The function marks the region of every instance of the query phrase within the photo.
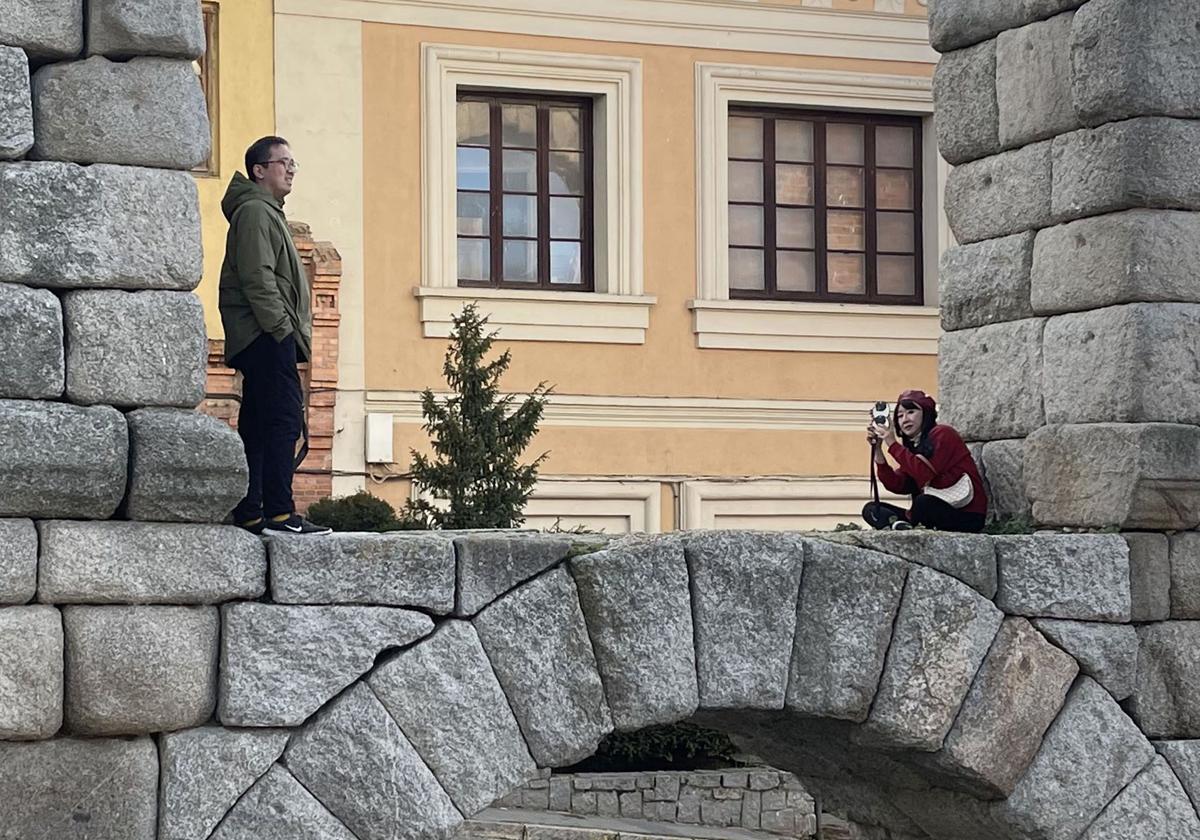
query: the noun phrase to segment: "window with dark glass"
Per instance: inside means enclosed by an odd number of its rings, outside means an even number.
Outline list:
[[[589,291],[593,289],[592,172],[591,100],[517,94],[463,94],[457,104],[457,253],[458,285],[575,291]]]
[[[198,77],[204,96],[210,124],[210,157],[203,163],[194,168],[195,173],[205,175],[219,175],[219,101],[218,71],[218,21],[219,7],[216,2],[202,2],[203,24],[206,42],[205,54],[192,63]]]
[[[731,297],[899,304],[922,304],[922,266],[920,121],[914,118],[807,112],[733,107],[729,119],[729,284]]]

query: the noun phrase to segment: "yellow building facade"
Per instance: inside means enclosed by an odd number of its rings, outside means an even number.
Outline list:
[[[288,137],[300,167],[287,211],[342,254],[339,386],[334,450],[335,492],[367,488],[398,505],[414,491],[405,477],[411,449],[425,449],[417,394],[439,386],[450,318],[468,301],[478,301],[514,357],[505,387],[518,392],[548,381],[555,391],[529,455],[550,452],[527,513],[529,525],[584,524],[613,532],[691,527],[822,527],[854,519],[867,495],[866,408],[910,386],[936,390],[937,259],[950,238],[938,202],[946,170],[934,147],[930,80],[936,57],[927,44],[923,5],[915,0],[572,0],[520,0],[488,4],[457,0],[225,0],[219,5],[219,168],[201,181],[206,253],[205,301],[214,338],[216,273],[224,243],[219,196],[250,141],[269,132]]]

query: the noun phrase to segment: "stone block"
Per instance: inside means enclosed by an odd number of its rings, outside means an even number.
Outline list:
[[[1147,622],[1167,619],[1171,614],[1172,573],[1168,539],[1165,534],[1144,532],[1127,532],[1122,535],[1128,545],[1130,554],[1131,620],[1135,622]]]
[[[770,771],[751,771],[748,775],[748,785],[750,790],[759,791],[766,791],[779,787],[779,778],[778,774]]]
[[[106,519],[114,514],[125,492],[128,450],[126,421],[121,413],[110,407],[85,408],[49,402],[0,400],[0,468],[0,516],[45,518]]]
[[[1200,619],[1200,532],[1182,532],[1171,535],[1169,543],[1169,608],[1168,615],[1157,615],[1157,619]]]
[[[31,157],[38,159],[189,170],[207,161],[211,135],[205,98],[191,61],[141,57],[125,62],[111,62],[99,55],[83,61],[46,65],[35,72],[32,79],[35,134]]]
[[[1167,760],[1193,804],[1200,803],[1200,740],[1176,740],[1174,741],[1155,741],[1154,746],[1158,753]]]
[[[454,539],[454,549],[456,561],[457,602],[454,614],[461,617],[474,615],[498,597],[521,583],[538,575],[560,562],[571,553],[572,543],[568,537],[550,534],[514,533],[471,533]]]
[[[84,25],[83,4],[78,0],[0,0],[0,44],[22,48],[34,59],[47,60],[71,58],[79,55],[83,48]]]
[[[1200,122],[1162,117],[1141,117],[1060,135],[1053,142],[1053,171],[1052,216],[1058,222],[1134,208],[1200,209],[1200,168],[1194,166],[1194,150],[1200,142]]]
[[[620,808],[618,794],[613,791],[600,791],[596,793],[597,801],[597,816],[604,818],[620,817]]]
[[[124,508],[127,517],[134,520],[166,522],[221,522],[246,493],[248,472],[241,438],[224,421],[197,412],[164,408],[143,408],[128,413],[130,460],[129,486]]]
[[[657,724],[671,723],[690,716],[698,706],[698,689],[688,569],[680,539],[673,537],[632,542],[575,558],[570,564],[616,730],[633,731]]]
[[[1082,672],[1093,678],[1119,702],[1130,696],[1134,690],[1137,670],[1138,638],[1134,627],[1130,625],[1110,624],[1052,619],[1037,619],[1033,623],[1045,637],[1071,655],[1077,661]]]
[[[1030,318],[1034,315],[1030,302],[1030,277],[1035,233],[1029,232],[948,248],[942,256],[939,272],[939,299],[942,328],[950,331]]]
[[[563,812],[569,812],[572,786],[570,778],[553,777],[549,780],[548,797],[548,810]],[[640,815],[640,794],[633,794],[637,797],[638,807],[638,812]]]
[[[989,514],[993,518],[1031,517],[1031,506],[1025,487],[1024,471],[1025,467],[1025,440],[992,440],[982,447],[982,468],[988,492]]]
[[[936,103],[935,120],[938,148],[943,158],[954,166],[1001,152],[998,132],[999,120],[996,84],[996,42],[991,40],[972,47],[943,54],[937,66],[933,80],[933,96]]]
[[[63,633],[60,613],[52,607],[36,606],[0,607],[0,740],[33,740],[50,738],[60,729],[63,716]]]
[[[63,611],[66,674],[65,709],[66,725],[71,732],[82,735],[128,735],[196,727],[210,719],[216,702],[217,648],[220,625],[215,607],[121,606],[67,606]]]
[[[202,263],[199,210],[196,183],[189,173],[101,164],[87,167],[62,162],[19,162],[0,165],[0,237],[6,245],[0,253],[0,281],[53,288],[194,289],[201,279]]]
[[[1051,143],[1059,143],[1058,139],[1032,144],[1020,149],[1005,152],[955,167],[949,175],[945,189],[945,211],[956,240],[964,244],[1002,237],[1048,226],[1052,223],[1051,202],[1052,190]]]
[[[901,558],[907,561],[931,568],[956,578],[990,599],[994,597],[997,585],[995,554],[989,537],[981,534],[962,534],[918,530],[909,532],[865,531],[858,535],[858,541],[866,548]]]
[[[149,738],[125,739],[63,739],[34,743],[0,743],[0,802],[4,802],[4,818],[0,823],[0,840],[34,840],[40,838],[59,840],[156,840],[158,764],[154,743]]]
[[[25,51],[15,47],[0,46],[0,160],[18,159],[24,156],[33,145],[34,137],[29,65]],[[0,40],[4,34],[0,32]]]
[[[570,765],[593,754],[601,739],[611,731],[613,724],[575,584],[565,570],[553,569],[492,603],[472,621],[538,766],[551,767]]]
[[[863,745],[931,752],[940,749],[1003,620],[1003,614],[989,601],[959,581],[930,569],[915,566],[908,575],[879,688],[868,718],[856,736]]]
[[[1126,543],[1119,535],[1081,534],[1051,535],[999,536],[994,541],[999,570],[999,585],[995,602],[1000,608],[1010,615],[1071,619],[1105,622],[1129,622],[1131,611],[1129,551]]]
[[[281,765],[275,764],[269,769],[234,806],[211,836],[210,840],[293,840],[298,837],[307,840],[357,840],[354,834],[334,816]]]
[[[212,726],[161,734],[159,738],[159,756],[161,783],[159,794],[160,822],[158,840],[206,840],[238,800],[266,774],[287,744],[289,733],[281,730],[233,730]]]
[[[806,543],[793,534],[726,531],[692,532],[685,537],[685,551],[691,582],[700,706],[707,708],[783,708],[796,623],[796,608]]]
[[[1149,738],[1183,739],[1200,737],[1200,663],[1195,654],[1200,645],[1200,621],[1170,621],[1160,623],[1142,625],[1137,628],[1138,642],[1136,689],[1128,700],[1127,709]]]
[[[1123,840],[1136,836],[1152,837],[1161,840],[1189,840],[1200,836],[1200,818],[1167,760],[1160,756],[1152,761],[1126,788],[1122,790],[1083,834],[1079,840]]]
[[[87,0],[87,51],[89,55],[103,55],[119,58],[150,55],[194,59],[204,53],[206,42],[199,0],[143,0],[133,3],[122,0]]]
[[[209,604],[232,600],[260,598],[265,591],[266,561],[262,540],[239,528],[212,525],[121,522],[42,521],[38,525],[41,543],[38,597],[44,603],[143,604]]]
[[[358,683],[335,700],[293,737],[285,753],[285,765],[301,784],[329,809],[359,840],[412,840],[449,836],[463,821],[451,800],[401,730],[366,684]]]
[[[1064,11],[1080,6],[1086,0],[965,0],[937,0],[929,4],[930,39],[934,48],[940,52],[958,48],[990,38],[1008,29],[1014,29],[1034,21],[1049,18]]]
[[[301,604],[328,604],[341,603],[420,607],[439,614],[453,611],[455,595],[455,557],[453,544],[443,536],[430,533],[402,533],[368,534],[338,533],[317,541],[304,536],[272,535],[268,541],[271,593],[275,602]]]
[[[1046,426],[1031,434],[1026,445],[1026,484],[1036,521],[1045,525],[1099,528],[1116,525],[1123,529],[1188,530],[1200,525],[1200,428],[1187,424],[1085,424]]]
[[[1004,147],[1010,148],[1049,138],[1081,127],[1072,103],[1071,40],[1073,12],[1067,12],[1046,20],[1003,32],[997,37],[996,60],[996,89],[999,117],[999,140]]]
[[[47,290],[30,288],[15,284],[0,283],[0,356],[6,360],[0,371],[0,397],[19,399],[56,399],[62,396],[65,382],[63,321],[61,306],[57,297]]]
[[[118,407],[167,406],[194,408],[204,399],[207,344],[203,307],[193,293],[165,291],[78,290],[63,295],[63,317],[66,340],[66,392],[68,400],[82,405],[105,404]]]
[[[237,603],[221,607],[222,622],[219,718],[226,726],[295,726],[301,724],[331,698],[373,667],[379,652],[411,643],[430,633],[434,627],[429,617],[413,611],[380,607],[330,606],[288,606],[271,604]]]
[[[1001,324],[996,324],[944,334],[939,343],[939,394],[942,420],[956,429],[964,439],[983,441],[1023,437],[1044,424],[1042,336],[1045,319],[1035,318]]]
[[[27,519],[0,519],[0,605],[24,604],[31,600],[36,592],[38,580],[38,535],[32,521]]]
[[[1134,302],[1200,302],[1200,289],[1194,281],[1194,267],[1200,263],[1200,213],[1171,210],[1148,210],[1140,209],[1083,219],[1039,231],[1034,246],[1030,287],[1033,309],[1040,314],[1081,311]]]
[[[790,664],[785,707],[795,713],[857,721],[865,720],[879,682],[908,568],[906,563],[877,553],[813,540],[810,544],[798,604],[795,638]]]

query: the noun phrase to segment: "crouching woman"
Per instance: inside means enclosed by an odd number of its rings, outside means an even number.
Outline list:
[[[886,426],[870,425],[867,438],[872,447],[874,470],[879,482],[892,493],[912,495],[912,504],[907,512],[894,505],[872,501],[863,509],[863,517],[872,528],[901,530],[919,526],[946,531],[979,533],[985,525],[988,501],[977,467],[968,449],[955,429],[937,422],[936,402],[922,391],[908,390],[899,395],[891,423]],[[890,456],[897,466],[891,466],[886,456]]]

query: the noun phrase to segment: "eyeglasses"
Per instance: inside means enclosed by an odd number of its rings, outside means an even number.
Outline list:
[[[268,165],[276,163],[280,163],[283,164],[285,171],[292,172],[297,171],[299,167],[298,162],[292,159],[287,158],[283,159],[274,159],[260,162],[260,165]]]

